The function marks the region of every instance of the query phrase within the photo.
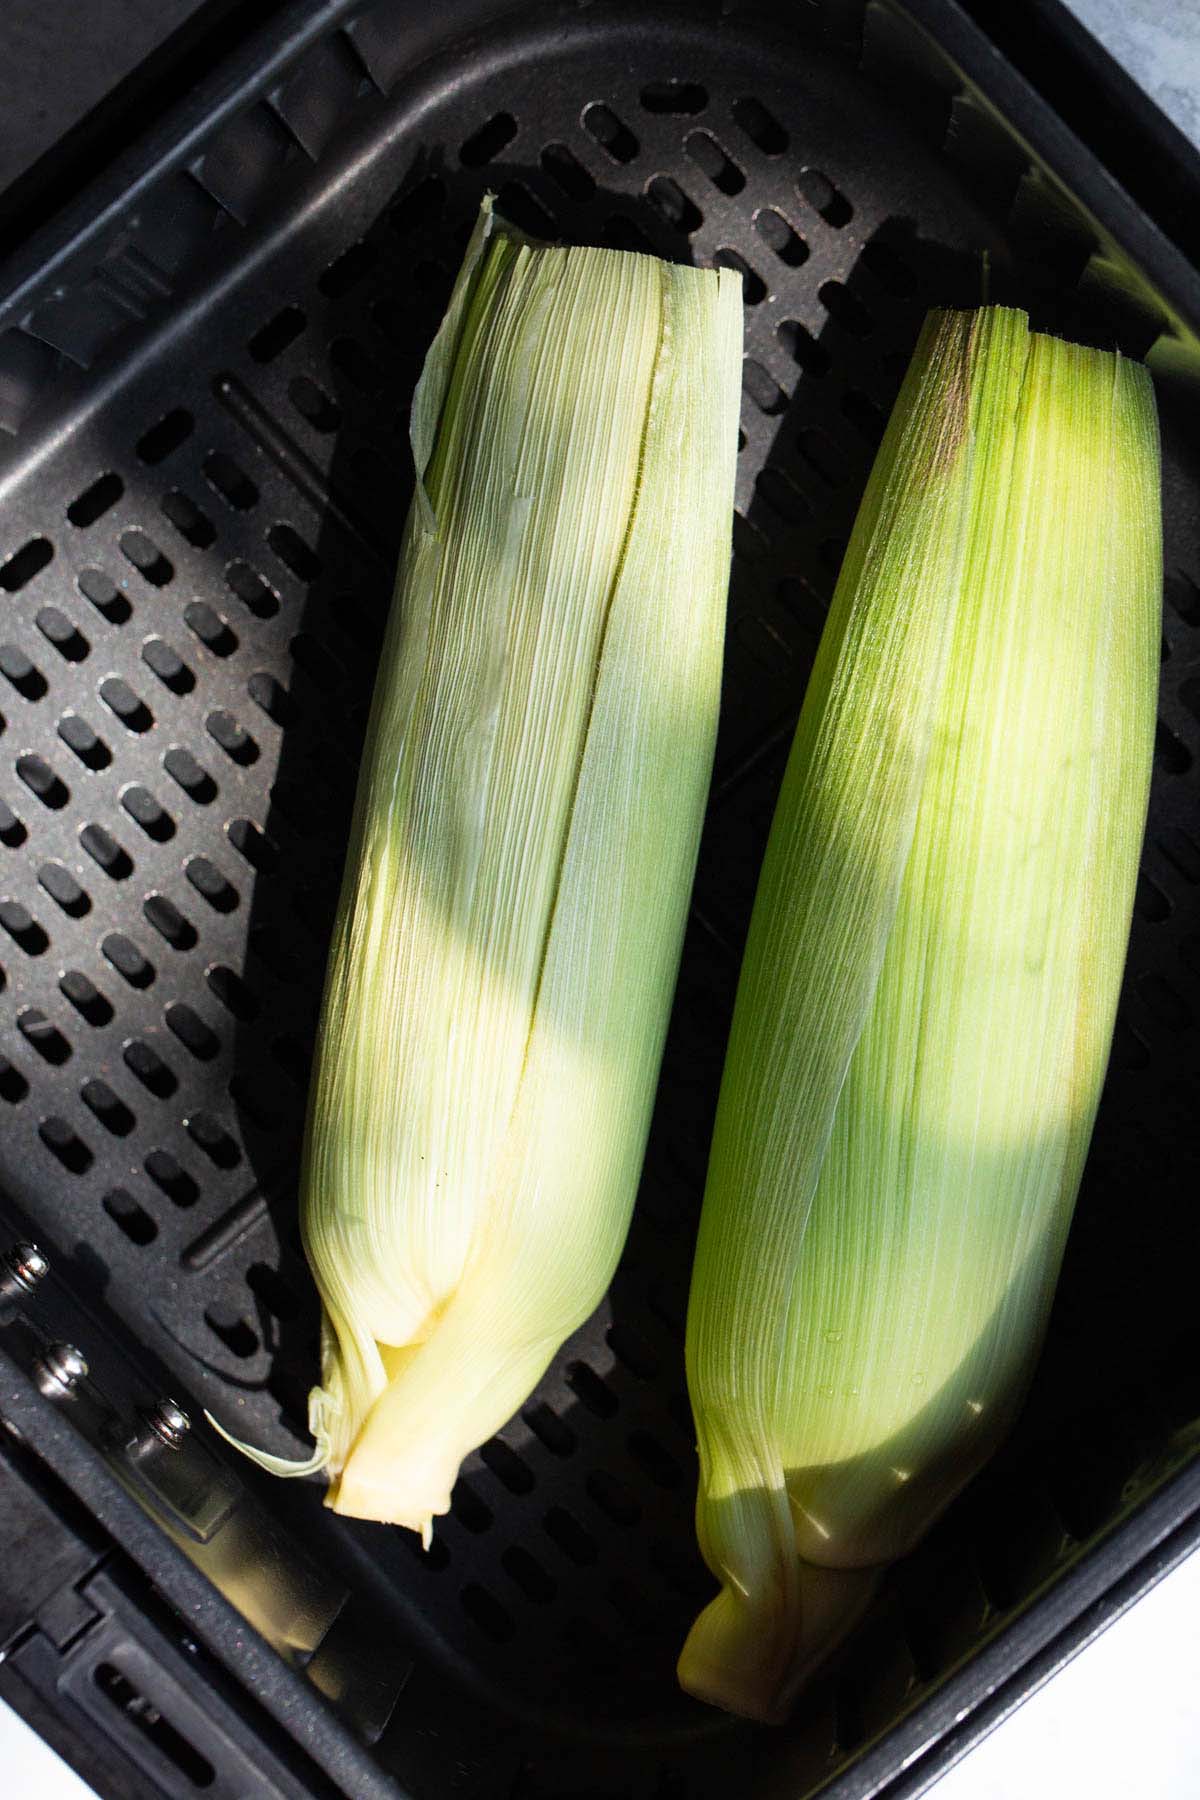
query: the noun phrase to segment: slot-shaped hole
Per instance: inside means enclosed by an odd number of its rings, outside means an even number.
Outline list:
[[[445,182],[440,175],[432,174],[423,178],[397,200],[391,209],[389,216],[391,226],[400,236],[418,232],[425,236],[444,211],[446,200]]]
[[[183,695],[191,691],[195,684],[195,678],[191,669],[171,646],[160,638],[152,638],[143,645],[141,658],[154,675],[174,694]]]
[[[713,136],[708,131],[698,130],[689,134],[684,145],[686,154],[719,191],[731,197],[741,192],[745,185],[745,173]]]
[[[189,1053],[199,1060],[208,1061],[215,1057],[220,1047],[217,1036],[192,1008],[186,1002],[174,1002],[165,1008],[164,1019],[167,1027]]]
[[[864,245],[861,253],[863,264],[888,295],[897,299],[907,299],[916,294],[919,285],[916,274],[905,260],[888,244],[874,239]]]
[[[669,226],[685,235],[690,235],[700,228],[703,222],[702,214],[694,202],[672,177],[662,174],[651,177],[646,186],[646,195]]]
[[[101,945],[102,953],[114,969],[134,988],[142,989],[150,986],[156,976],[153,965],[130,938],[123,933],[114,932],[107,935]]]
[[[246,1276],[247,1285],[256,1298],[272,1316],[283,1322],[289,1322],[299,1317],[302,1311],[301,1301],[279,1271],[267,1264],[259,1262],[251,1265]]]
[[[57,734],[61,740],[86,767],[93,771],[98,771],[108,766],[113,760],[108,746],[82,718],[69,712],[58,723]]]
[[[616,163],[627,164],[638,155],[639,145],[633,133],[610,107],[600,101],[585,107],[582,117],[583,126],[590,136]]]
[[[142,734],[151,728],[154,722],[152,713],[146,703],[121,677],[111,676],[100,682],[98,691],[101,699],[131,733]]]
[[[1117,1065],[1131,1072],[1141,1072],[1149,1066],[1150,1060],[1149,1048],[1141,1036],[1119,1015],[1116,1022],[1113,1040],[1113,1058]]]
[[[53,559],[53,545],[44,537],[35,537],[27,542],[0,565],[0,588],[10,592],[20,591]]]
[[[128,599],[117,587],[108,575],[97,569],[85,569],[78,574],[76,584],[80,592],[109,623],[118,625],[127,621],[131,615],[132,608]]]
[[[650,1380],[658,1373],[658,1359],[643,1338],[632,1327],[625,1324],[614,1324],[606,1331],[606,1342],[619,1362],[639,1379]]]
[[[279,596],[261,574],[245,561],[236,559],[226,570],[226,580],[230,589],[256,618],[269,619],[278,612],[280,604]]]
[[[516,1624],[511,1614],[493,1594],[479,1583],[467,1583],[460,1592],[459,1599],[462,1610],[489,1640],[497,1644],[510,1642],[516,1633]]]
[[[154,587],[163,587],[173,579],[174,567],[162,551],[146,533],[138,529],[129,529],[122,533],[118,541],[120,550],[130,564]]]
[[[329,434],[337,430],[341,422],[341,411],[335,402],[307,375],[298,375],[289,382],[288,392],[291,402],[296,410],[313,429],[323,434]]]
[[[205,728],[208,734],[231,759],[240,766],[249,766],[259,758],[259,747],[254,739],[226,709],[216,709],[205,718]]]
[[[734,249],[724,246],[716,251],[713,258],[714,266],[726,268],[736,272],[742,276],[744,304],[748,306],[760,305],[767,295],[767,285],[746,260]]]
[[[103,826],[93,822],[82,827],[78,834],[80,845],[110,879],[121,881],[128,878],[133,869],[132,860],[127,852]]]
[[[666,1489],[675,1489],[683,1483],[684,1472],[676,1460],[656,1438],[646,1431],[636,1430],[629,1434],[628,1443],[631,1454],[645,1473],[658,1485]]]
[[[476,1535],[486,1532],[493,1524],[494,1516],[491,1509],[464,1477],[460,1477],[455,1483],[451,1497],[451,1513],[465,1529]]]
[[[238,894],[233,885],[206,856],[194,856],[185,865],[185,876],[192,886],[212,908],[221,913],[231,913],[238,906]]]
[[[536,1402],[523,1409],[521,1416],[525,1423],[546,1449],[556,1456],[565,1457],[574,1453],[577,1440],[569,1425],[545,1402]]]
[[[497,204],[504,217],[534,238],[551,240],[560,235],[558,224],[546,204],[523,181],[511,180],[503,184],[497,195]]]
[[[143,1166],[150,1179],[173,1204],[182,1208],[190,1207],[199,1196],[199,1187],[195,1180],[170,1153],[162,1149],[153,1149],[146,1155]]]
[[[42,888],[68,916],[77,918],[85,916],[92,905],[86,891],[69,871],[58,863],[48,862],[40,868],[37,879]]]
[[[143,904],[143,915],[147,921],[172,948],[178,951],[186,951],[194,947],[198,940],[195,927],[167,896],[155,893],[147,896]]]
[[[99,1078],[92,1078],[85,1082],[80,1089],[81,1099],[107,1132],[118,1137],[127,1136],[133,1129],[136,1121],[132,1111],[106,1082]]]
[[[155,1097],[161,1099],[169,1098],[177,1089],[178,1083],[173,1071],[151,1046],[142,1040],[134,1039],[125,1045],[122,1054],[126,1066],[138,1081]]]
[[[568,198],[578,204],[587,203],[595,194],[595,182],[590,173],[565,144],[551,143],[542,149],[539,160],[542,171]]]
[[[273,869],[278,859],[278,849],[253,821],[245,818],[235,818],[227,825],[227,835],[231,844],[256,871]]]
[[[121,805],[128,814],[151,839],[160,842],[168,841],[174,834],[174,822],[170,815],[144,786],[134,785],[121,794]]]
[[[1183,1032],[1195,1022],[1192,1010],[1185,996],[1163,976],[1154,972],[1147,972],[1137,978],[1136,989],[1143,1003],[1156,1021],[1174,1032]]]
[[[9,1104],[18,1104],[29,1095],[29,1083],[20,1073],[4,1056],[0,1055],[0,1099]]]
[[[70,523],[78,528],[87,528],[96,522],[122,497],[124,486],[121,477],[114,472],[107,472],[97,478],[71,502],[67,509],[67,517]]]
[[[257,1000],[252,991],[242,977],[226,965],[218,964],[208,970],[206,976],[207,985],[220,1004],[239,1021],[247,1022],[256,1017],[259,1009]]]
[[[194,427],[194,420],[190,412],[183,408],[175,408],[170,411],[144,433],[135,446],[139,459],[149,465],[156,465],[163,461],[186,441]]]
[[[94,1157],[88,1146],[65,1119],[58,1115],[51,1115],[39,1123],[38,1134],[43,1144],[65,1169],[72,1174],[81,1175],[91,1167]]]
[[[229,1352],[242,1361],[255,1355],[259,1348],[258,1336],[250,1322],[244,1318],[222,1309],[210,1308],[204,1312],[205,1322]]]
[[[508,1491],[516,1495],[522,1495],[531,1491],[534,1485],[534,1474],[522,1457],[500,1438],[493,1438],[480,1447],[479,1455],[482,1461]]]
[[[776,516],[785,524],[793,525],[805,523],[812,515],[812,509],[807,501],[789,477],[782,470],[768,465],[759,474],[755,486],[756,493]]]
[[[679,115],[694,115],[703,111],[708,104],[708,92],[699,83],[680,80],[664,80],[645,84],[640,91],[640,101],[643,109],[652,114]]]
[[[733,117],[740,128],[762,153],[771,157],[781,155],[788,147],[788,134],[762,102],[755,97],[747,96],[734,102],[732,108]]]
[[[634,220],[623,214],[614,214],[605,221],[599,234],[601,242],[605,247],[650,255],[656,254],[656,248],[650,239]]]
[[[157,1238],[157,1225],[141,1205],[125,1189],[117,1188],[103,1195],[101,1204],[108,1215],[131,1242],[140,1247],[146,1247]]]
[[[808,168],[802,172],[796,183],[799,194],[829,226],[840,229],[849,223],[853,216],[853,207],[828,176],[816,168]]]
[[[1167,602],[1178,616],[1190,626],[1200,625],[1200,586],[1182,571],[1175,571],[1166,577],[1164,589]]]
[[[819,298],[836,324],[852,335],[861,338],[869,336],[874,329],[874,318],[861,300],[842,284],[833,280],[823,283],[817,292]]]
[[[204,458],[203,474],[211,488],[235,511],[248,511],[257,504],[259,497],[258,487],[232,458],[222,451],[214,449]]]
[[[494,160],[517,136],[517,125],[512,115],[504,110],[493,115],[462,143],[460,150],[460,161],[464,167],[473,168],[483,167]]]
[[[821,430],[814,427],[800,433],[797,439],[797,448],[802,459],[827,484],[834,487],[842,485],[847,477],[845,462],[833,441]]]
[[[588,1364],[577,1360],[569,1365],[566,1372],[567,1383],[585,1408],[598,1418],[605,1419],[611,1418],[618,1409],[617,1397],[609,1386]]]
[[[770,548],[764,533],[739,510],[735,510],[732,523],[732,537],[733,555],[736,560],[752,564],[764,562]]]
[[[272,551],[298,579],[306,583],[313,581],[320,572],[320,561],[316,553],[291,526],[285,523],[278,523],[267,531],[267,542]]]
[[[561,1552],[573,1563],[580,1567],[593,1566],[598,1559],[598,1546],[595,1537],[568,1512],[563,1507],[555,1506],[547,1511],[543,1523],[546,1533]]]
[[[378,252],[373,245],[358,240],[341,253],[327,266],[318,279],[318,288],[328,297],[337,299],[346,295],[374,269],[378,261]]]
[[[31,702],[39,701],[48,691],[48,685],[42,672],[19,646],[9,644],[0,646],[0,671],[22,697]]]
[[[19,847],[25,840],[27,832],[23,823],[6,802],[0,799],[0,842],[11,848]]]
[[[289,305],[279,311],[253,335],[248,344],[249,353],[254,361],[264,364],[274,360],[300,336],[306,325],[305,315],[297,306]]]
[[[886,416],[870,397],[860,390],[852,389],[844,394],[841,403],[841,410],[844,416],[873,450],[880,444],[886,425]]]
[[[786,410],[787,395],[764,366],[753,358],[746,358],[743,365],[743,390],[762,413],[768,416],[777,416]]]
[[[1180,827],[1173,826],[1166,828],[1157,835],[1156,841],[1161,852],[1181,875],[1192,885],[1200,885],[1200,845]]]
[[[68,1061],[72,1053],[70,1044],[64,1035],[40,1009],[29,1006],[18,1013],[16,1021],[18,1029],[24,1039],[42,1060],[55,1067],[61,1066]]]
[[[551,1575],[531,1553],[522,1546],[515,1545],[504,1549],[500,1559],[501,1565],[507,1575],[526,1597],[535,1604],[544,1605],[550,1603],[557,1594],[557,1584]]]
[[[831,365],[828,353],[814,336],[797,320],[785,319],[777,327],[777,336],[782,346],[807,375],[818,378],[826,375]]]
[[[1163,720],[1159,719],[1156,728],[1154,751],[1155,762],[1163,772],[1174,775],[1184,774],[1190,769],[1192,762],[1191,754],[1187,747]]]
[[[58,607],[46,606],[37,611],[35,623],[44,637],[66,661],[77,663],[87,658],[91,645],[78,627]]]
[[[585,1488],[591,1500],[612,1523],[627,1528],[636,1524],[641,1515],[641,1505],[631,1489],[605,1469],[592,1469],[585,1479]]]
[[[754,223],[757,234],[772,252],[788,267],[800,267],[808,258],[809,253],[807,245],[783,215],[776,208],[760,208],[754,215]]]
[[[238,639],[229,623],[206,602],[196,600],[190,603],[184,608],[183,616],[186,626],[213,655],[226,658],[238,649]]]
[[[283,725],[289,722],[296,714],[288,691],[276,677],[265,671],[258,671],[247,680],[247,693],[251,699],[274,724]],[[333,660],[326,655],[326,675],[335,667]]]
[[[217,795],[217,784],[211,775],[185,746],[176,746],[167,751],[163,758],[164,769],[192,800],[198,804],[209,804]]]
[[[1162,923],[1170,917],[1172,909],[1170,900],[1160,887],[1143,873],[1139,873],[1136,886],[1135,905],[1138,915],[1151,923]]]
[[[110,1023],[114,1016],[113,1007],[107,998],[86,975],[78,971],[65,971],[59,982],[59,989],[89,1026],[98,1028]]]
[[[384,384],[383,372],[358,341],[348,336],[341,336],[333,340],[329,347],[330,362],[337,372],[361,392],[367,395],[377,394]],[[513,223],[523,223],[506,209],[504,214],[513,218]]]
[[[189,1137],[217,1168],[228,1170],[238,1166],[241,1160],[241,1152],[235,1139],[213,1114],[203,1111],[189,1115],[185,1122],[185,1129]]]
[[[44,806],[51,810],[60,810],[68,803],[70,796],[67,786],[44,759],[34,754],[25,754],[18,758],[15,765],[16,772],[19,778]]]

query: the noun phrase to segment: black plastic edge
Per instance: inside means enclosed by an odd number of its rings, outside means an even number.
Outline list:
[[[90,1446],[38,1391],[8,1355],[0,1349],[0,1416],[41,1463],[85,1504],[89,1514],[183,1620],[190,1635],[200,1642],[339,1789],[355,1800],[411,1800],[406,1791],[385,1774],[298,1672],[291,1669],[119,1485]]]
[[[191,157],[227,119],[258,98],[303,49],[357,10],[362,0],[258,0],[253,7],[241,6],[246,29],[236,32],[227,18],[205,49],[186,55],[174,81],[176,103],[154,108],[153,121],[127,134],[114,132],[110,161],[65,198],[55,217],[46,216],[47,194],[37,194],[37,204],[23,206],[20,213],[29,235],[13,227],[4,232],[6,251],[0,263],[0,309],[11,310],[30,280],[42,286],[53,270],[90,240],[100,242],[114,215]],[[98,144],[79,164],[84,171],[95,171],[101,148]],[[0,195],[0,224],[8,197]]]
[[[971,16],[1003,56],[1035,88],[1040,98],[1102,159],[1127,193],[1193,263],[1200,263],[1200,148],[1193,144],[1061,0],[965,0]]]
[[[1194,329],[1200,321],[1200,274],[1183,250],[1128,193],[1097,150],[1100,139],[1106,148],[1118,138],[1112,101],[1098,119],[1088,108],[1086,116],[1087,141],[1056,113],[1019,68],[1008,61],[997,44],[984,35],[957,0],[897,0],[901,7],[992,107],[1037,161],[1041,162],[1106,235],[1118,243],[1176,314]],[[1200,159],[1189,157],[1179,170],[1179,183],[1200,215]],[[1086,84],[1086,69],[1075,73],[1081,87]],[[1141,109],[1156,111],[1143,95]],[[1090,38],[1096,57],[1105,54]]]
[[[1200,1515],[1193,1515],[1150,1551],[1112,1587],[1085,1607],[1071,1625],[1028,1659],[1015,1676],[980,1705],[958,1727],[948,1730],[929,1752],[881,1792],[882,1800],[916,1800],[1038,1691],[1200,1546]]]
[[[93,181],[97,169],[106,169],[174,114],[213,67],[234,52],[284,5],[286,0],[260,0],[249,9],[242,0],[201,0],[195,11],[0,194],[0,239],[13,244],[30,237],[46,219],[56,215]]]
[[[981,1650],[974,1653],[924,1702],[889,1730],[820,1791],[820,1800],[914,1800],[1200,1543],[1200,1460],[1198,1456],[1169,1478],[1162,1487],[1081,1556],[1069,1570],[1058,1575]]]

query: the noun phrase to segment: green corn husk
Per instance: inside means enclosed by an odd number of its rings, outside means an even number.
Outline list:
[[[690,1298],[686,1362],[701,1451],[698,1538],[722,1590],[695,1622],[679,1660],[680,1681],[695,1694],[753,1718],[780,1718],[806,1674],[863,1610],[882,1566],[909,1550],[996,1446],[1019,1406],[1043,1335],[1105,1071],[1126,947],[1151,766],[1159,653],[1161,570],[1157,425],[1150,382],[1140,365],[1033,334],[1019,311],[931,315],[893,415],[849,547],[783,783],[752,917],[721,1092]]]
[[[304,1464],[253,1453],[278,1474],[328,1470],[335,1510],[429,1530],[446,1509],[461,1459],[502,1425],[528,1395],[559,1346],[599,1302],[620,1253],[639,1176],[709,783],[720,689],[741,365],[741,298],[738,277],[610,250],[534,246],[497,220],[487,201],[415,396],[411,436],[418,479],[377,683],[327,981],[311,1095],[301,1196],[304,1243],[324,1305],[322,1380],[309,1399],[315,1454]]]

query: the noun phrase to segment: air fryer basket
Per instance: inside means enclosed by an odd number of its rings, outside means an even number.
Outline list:
[[[433,21],[406,2],[324,8],[147,193],[131,193],[89,258],[32,269],[0,339],[0,422],[6,429],[0,569],[0,958],[3,965],[0,1184],[80,1299],[186,1400],[275,1451],[299,1451],[317,1322],[296,1233],[296,1161],[315,1015],[365,717],[409,485],[405,407],[483,190],[529,231],[738,267],[746,285],[746,359],[725,690],[716,779],[645,1176],[627,1249],[609,1296],[508,1428],[470,1460],[428,1554],[406,1532],[334,1519],[314,1484],[271,1485],[244,1467],[231,1471],[403,1646],[407,1676],[375,1753],[413,1792],[527,1800],[677,1800],[732,1792],[801,1795],[832,1779],[1171,1471],[1177,1430],[1200,1411],[1191,1321],[1200,985],[1200,558],[1196,427],[1175,387],[1163,380],[1167,580],[1161,717],[1149,831],[1113,1063],[1043,1363],[1015,1440],[887,1587],[862,1631],[781,1732],[756,1732],[682,1698],[672,1671],[685,1628],[711,1588],[692,1539],[695,1457],[682,1371],[682,1319],[712,1111],[743,934],[783,758],[859,494],[926,306],[1004,300],[1028,306],[1037,325],[1177,363],[1187,328],[909,20],[889,5],[702,7],[448,4]]]

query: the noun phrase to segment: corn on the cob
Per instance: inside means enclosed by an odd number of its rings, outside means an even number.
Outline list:
[[[909,1549],[996,1445],[1019,1405],[1041,1340],[1098,1103],[1120,985],[1147,797],[1155,718],[1161,579],[1157,429],[1146,371],[1120,358],[1030,334],[1023,313],[931,315],[894,413],[848,551],[783,784],[754,909],[721,1092],[690,1301],[686,1359],[702,1457],[697,1533],[721,1591],[696,1621],[679,1661],[684,1686],[741,1714],[778,1718],[808,1670],[856,1618],[883,1565]]]
[[[740,379],[741,309],[737,277],[610,250],[536,247],[499,222],[487,202],[414,399],[412,438],[418,480],[375,694],[319,1031],[302,1178],[303,1239],[323,1302],[322,1380],[309,1399],[315,1455],[299,1465],[259,1455],[278,1474],[328,1469],[333,1508],[422,1530],[447,1508],[461,1458],[505,1423],[604,1292],[624,1239],[641,1164],[710,775],[720,684]]]

